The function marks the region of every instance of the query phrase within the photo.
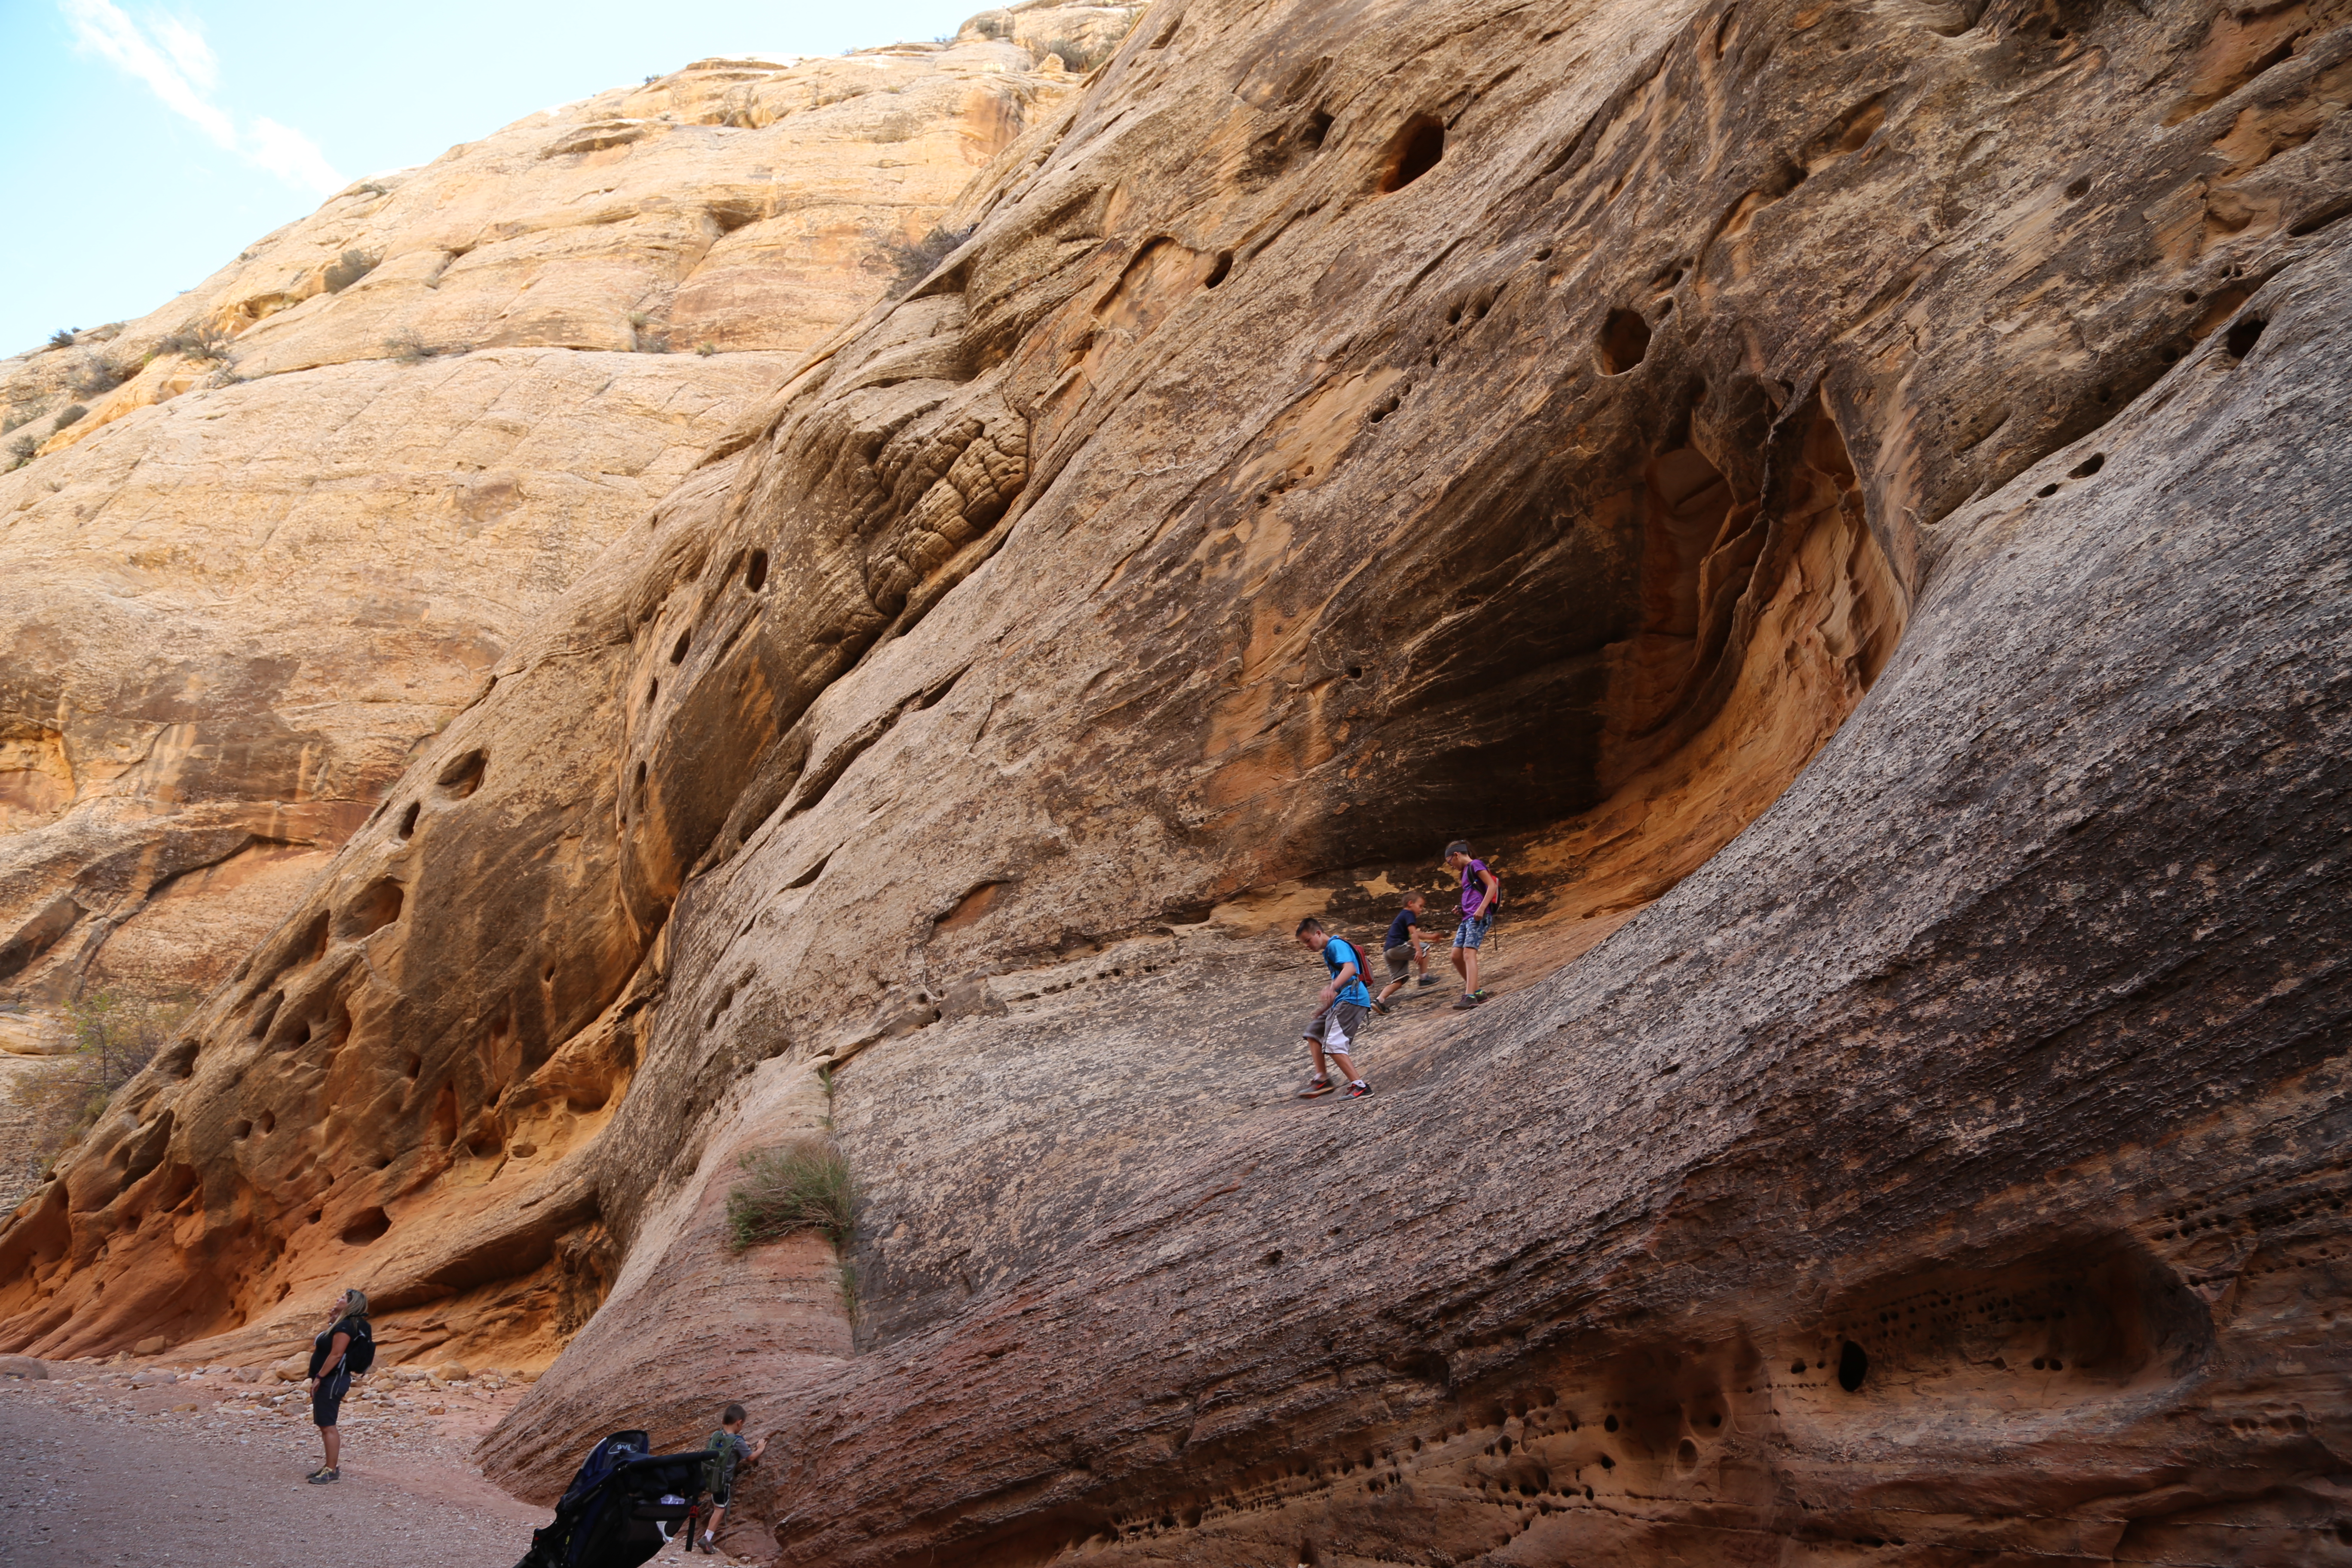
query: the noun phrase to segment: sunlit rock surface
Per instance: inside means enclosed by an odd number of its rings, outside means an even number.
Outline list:
[[[210,986],[281,917],[426,738],[475,699],[520,630],[835,324],[881,298],[972,175],[1047,116],[1077,79],[1024,44],[970,33],[951,46],[909,45],[832,59],[715,58],[525,120],[415,169],[359,182],[148,317],[0,363],[0,405],[33,458],[0,482],[0,988],[39,1002],[98,982],[159,993]],[[88,394],[109,365],[131,380]]]

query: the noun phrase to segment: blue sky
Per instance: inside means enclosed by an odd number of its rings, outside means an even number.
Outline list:
[[[370,173],[415,164],[536,110],[719,53],[816,54],[949,34],[987,0],[863,0],[857,5],[776,0],[407,0],[391,6],[196,0],[153,7],[129,0],[0,0],[0,203],[16,239],[0,249],[0,355],[30,348],[59,326],[87,327],[142,314],[199,281],[257,237],[315,207],[331,190]]]

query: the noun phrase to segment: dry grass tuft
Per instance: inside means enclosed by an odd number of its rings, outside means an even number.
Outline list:
[[[847,1162],[837,1145],[828,1138],[810,1138],[777,1148],[746,1153],[741,1162],[747,1176],[729,1193],[728,1217],[730,1246],[737,1251],[807,1228],[824,1232],[838,1249],[846,1247],[853,1233],[856,1187]]]

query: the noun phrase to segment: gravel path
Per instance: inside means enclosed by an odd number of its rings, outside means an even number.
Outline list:
[[[520,1393],[425,1386],[344,1405],[342,1481],[314,1488],[302,1479],[319,1462],[319,1443],[298,1384],[241,1385],[227,1378],[194,1378],[134,1391],[121,1372],[59,1366],[52,1381],[0,1380],[0,1565],[49,1568],[163,1564],[217,1568],[509,1568],[550,1511],[516,1500],[479,1478],[468,1458],[472,1443]],[[298,1395],[273,1410],[266,1399],[290,1388]]]

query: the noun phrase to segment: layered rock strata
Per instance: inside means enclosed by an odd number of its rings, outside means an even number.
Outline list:
[[[80,1158],[0,1232],[7,1346],[59,1354],[160,1330],[224,1354],[279,1331],[290,1289],[362,1278],[403,1333],[499,1345],[584,1322],[495,1445],[501,1478],[543,1493],[614,1424],[685,1439],[737,1396],[775,1443],[744,1504],[791,1562],[2312,1561],[2340,1548],[2345,1084],[2346,433],[2352,290],[2342,7],[1217,5],[1151,11],[1071,110],[968,198],[979,228],[905,300],[843,331],[554,606]],[[1322,972],[1283,938],[1310,910],[1362,932],[1457,834],[1497,841],[1510,888],[1495,1003],[1377,1026],[1370,1102],[1296,1101],[1298,1022]],[[846,1304],[809,1238],[729,1254],[717,1220],[741,1153],[831,1125],[864,1184]]]
[[[664,493],[835,324],[887,294],[970,178],[1050,111],[1076,79],[1006,32],[828,59],[716,58],[524,120],[416,169],[359,182],[146,318],[0,363],[0,403],[26,461],[0,484],[0,985],[37,1001],[100,982],[154,992],[210,987],[293,903],[426,738],[475,699],[525,624]]]

